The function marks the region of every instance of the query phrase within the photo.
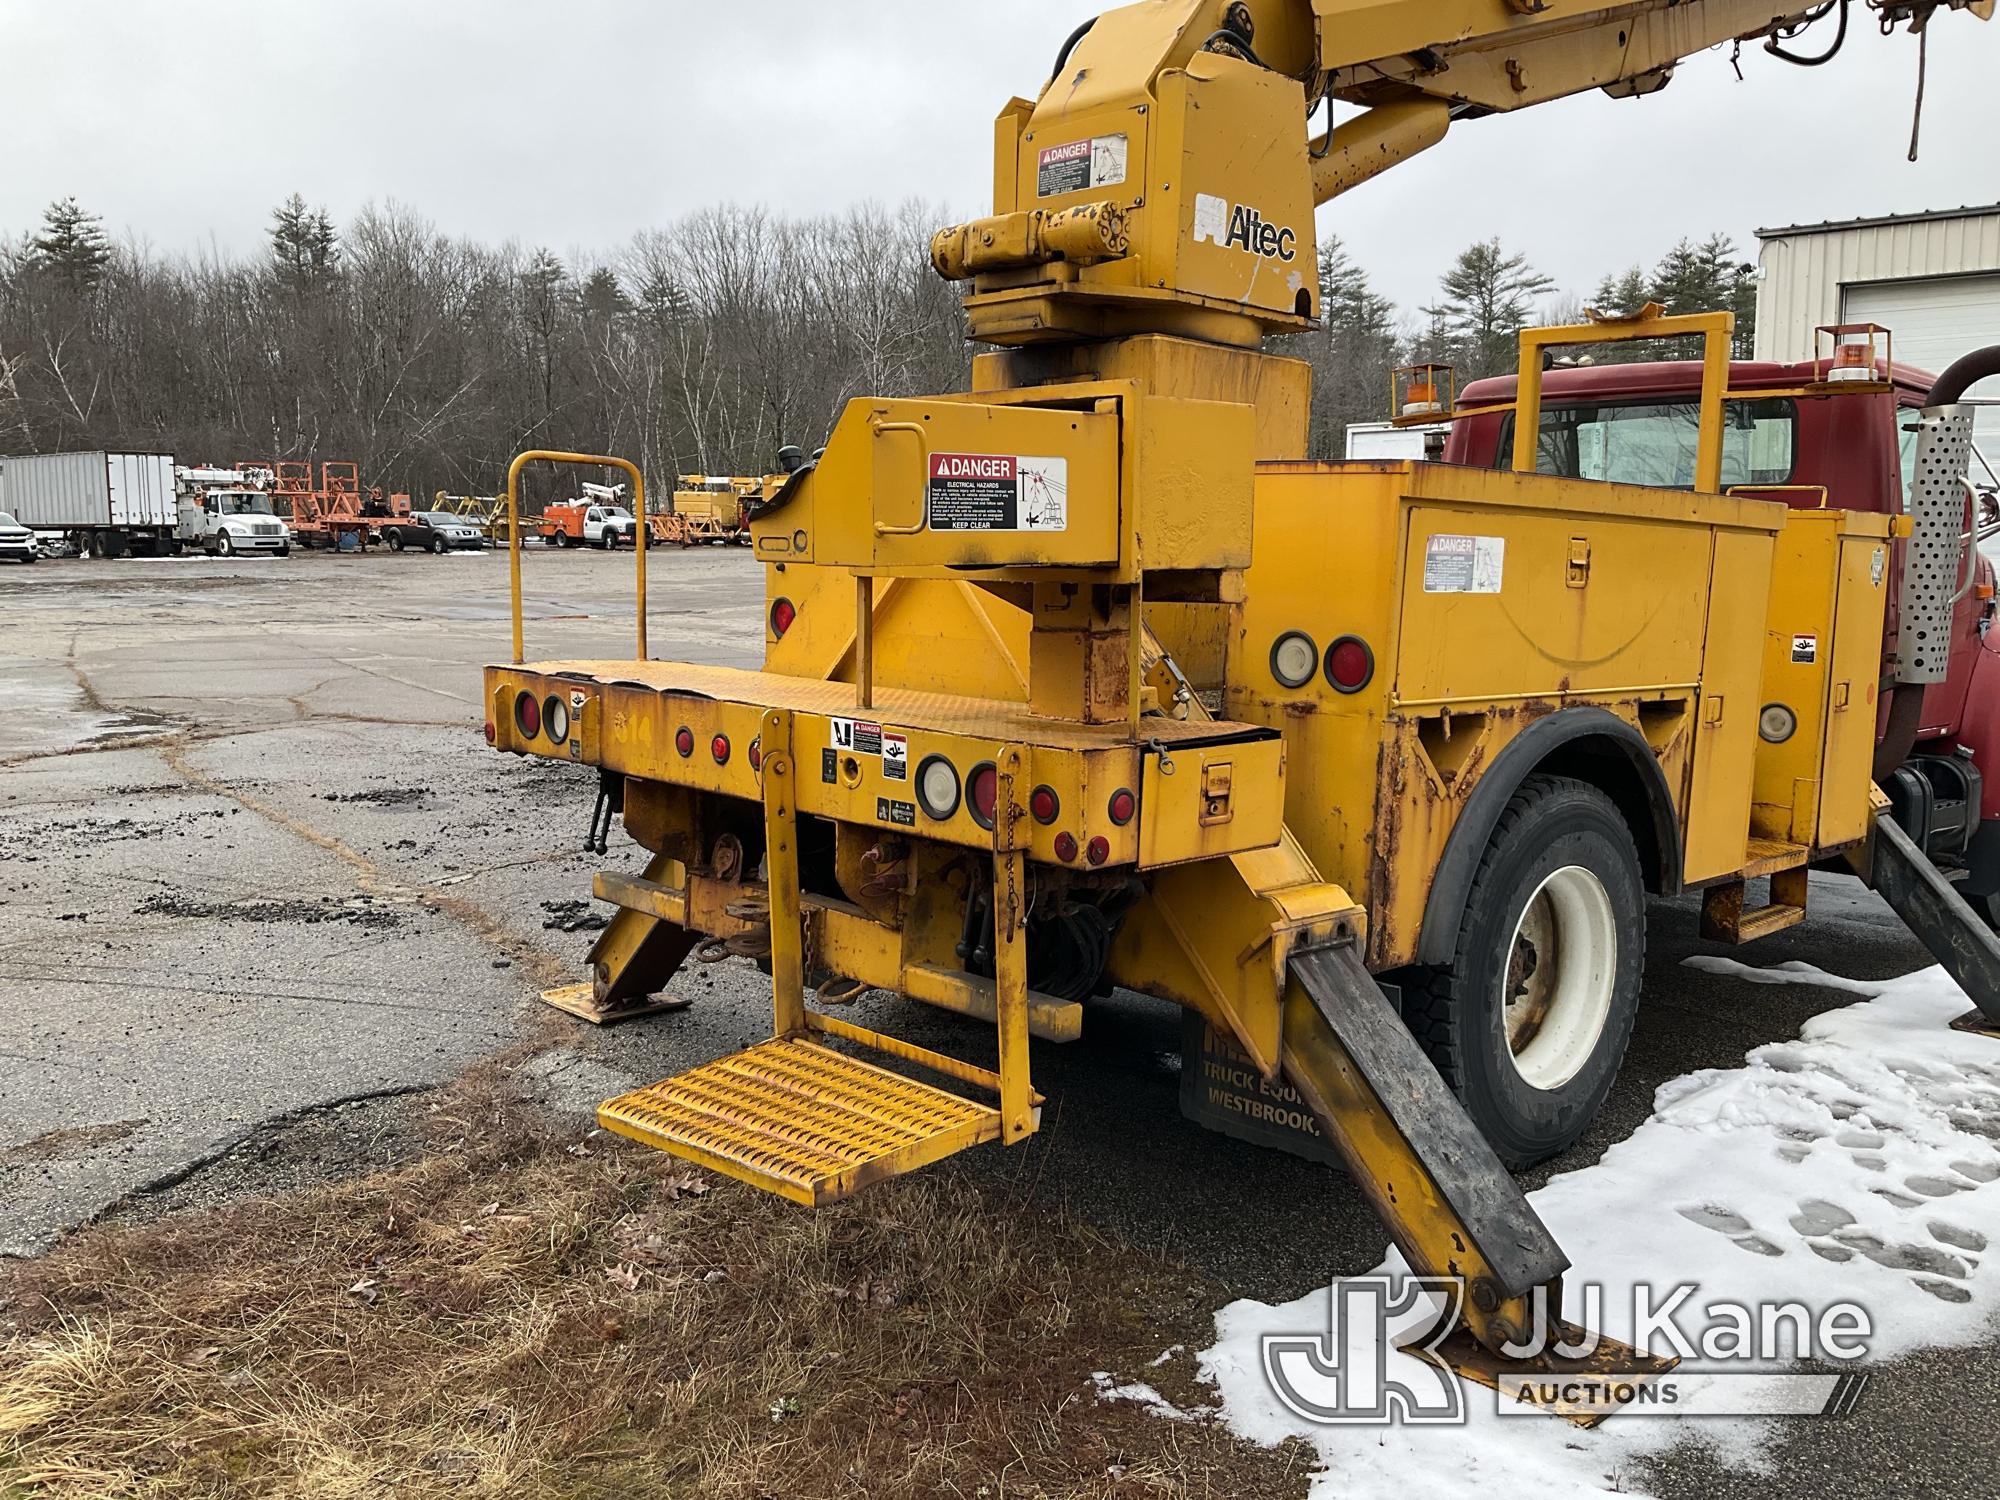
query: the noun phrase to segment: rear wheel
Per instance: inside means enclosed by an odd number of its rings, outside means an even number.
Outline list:
[[[1473,880],[1450,967],[1414,971],[1405,982],[1405,1007],[1415,1034],[1504,1162],[1513,1169],[1531,1165],[1574,1145],[1600,1108],[1620,1066],[1637,1009],[1645,944],[1645,895],[1634,838],[1614,804],[1597,788],[1569,778],[1536,775],[1525,782],[1504,811]]]

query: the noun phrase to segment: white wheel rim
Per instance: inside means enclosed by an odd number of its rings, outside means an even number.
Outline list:
[[[1611,900],[1601,881],[1585,867],[1565,866],[1548,875],[1526,903],[1516,926],[1499,983],[1508,1053],[1519,1076],[1532,1087],[1544,1091],[1558,1088],[1578,1075],[1598,1046],[1610,1013],[1615,983],[1617,936]]]

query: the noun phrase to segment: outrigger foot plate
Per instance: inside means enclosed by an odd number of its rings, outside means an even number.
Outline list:
[[[1484,1347],[1462,1326],[1436,1345],[1435,1352],[1459,1375],[1495,1390],[1502,1401],[1536,1409],[1589,1429],[1628,1407],[1645,1400],[1644,1388],[1679,1364],[1678,1358],[1648,1355],[1631,1346],[1564,1321],[1557,1323],[1551,1344],[1578,1349],[1595,1339],[1595,1346],[1587,1355],[1568,1357],[1552,1351],[1527,1359],[1507,1358]]]
[[[666,995],[648,997],[607,1007],[597,1004],[594,984],[584,982],[542,991],[539,997],[542,1002],[595,1025],[608,1025],[637,1018],[687,1009],[693,1004],[691,999]]]

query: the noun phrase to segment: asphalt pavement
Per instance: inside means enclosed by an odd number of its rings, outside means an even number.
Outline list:
[[[555,1105],[585,1114],[603,1097],[768,1035],[768,982],[743,963],[702,967],[676,983],[692,1010],[602,1031],[572,1023],[534,1002],[538,990],[579,977],[591,934],[590,871],[642,862],[620,832],[605,859],[580,853],[595,786],[588,771],[492,754],[481,737],[480,667],[510,651],[504,554],[67,561],[0,568],[0,1254],[31,1254],[91,1217],[209,1179],[232,1192],[268,1189],[244,1143],[356,1113],[445,1081],[475,1061],[536,1043],[526,1068]],[[1380,1261],[1386,1239],[1352,1185],[1336,1171],[1206,1133],[1179,1116],[1179,1011],[1136,995],[1105,1002],[1081,1044],[1034,1046],[1045,1128],[1022,1148],[977,1150],[945,1163],[1010,1199],[1055,1202],[1119,1235],[1197,1266],[1242,1296],[1285,1300]],[[1771,1473],[1735,1473],[1694,1449],[1673,1455],[1645,1483],[1672,1496],[1992,1494],[1984,1463],[2000,1363],[1989,1331],[1980,1345],[1884,1369],[1855,1418],[1788,1427]],[[1586,1164],[1648,1116],[1657,1086],[1699,1067],[1726,1067],[1852,996],[1800,986],[1760,986],[1682,966],[1700,943],[1691,900],[1652,904],[1645,998],[1621,1080],[1585,1141],[1529,1179]],[[655,655],[754,666],[762,647],[763,575],[745,551],[656,553],[650,574]],[[524,561],[529,657],[617,656],[631,649],[631,554],[529,552]],[[1852,880],[1815,876],[1810,921],[1757,946],[1754,963],[1801,959],[1850,978],[1893,977],[1930,961],[1887,909]],[[926,1007],[875,996],[855,1008],[919,1041],[977,1059],[992,1033]]]

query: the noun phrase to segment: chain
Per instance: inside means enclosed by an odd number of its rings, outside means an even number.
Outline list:
[[[1015,778],[1010,774],[1008,783],[1009,791],[1003,816],[1003,842],[1005,854],[996,851],[996,858],[1002,858],[1006,875],[1006,889],[1005,894],[1008,941],[1013,941],[1019,934],[1020,895],[1016,883],[1016,874],[1020,861],[1012,857],[1015,846],[1018,809],[1013,794]],[[1018,769],[1018,757],[1015,763]]]

